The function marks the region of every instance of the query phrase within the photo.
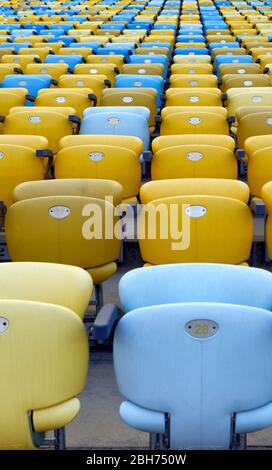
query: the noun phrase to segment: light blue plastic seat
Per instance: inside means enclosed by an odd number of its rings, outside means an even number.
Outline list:
[[[174,50],[174,54],[177,55],[208,55],[208,49],[204,48],[177,48]]]
[[[96,50],[96,54],[99,55],[123,55],[126,62],[129,62],[129,58],[131,53],[131,49],[125,48],[126,47],[122,48],[115,47],[115,44],[111,43],[111,47],[100,47]]]
[[[216,70],[218,77],[219,75],[219,66],[222,64],[241,63],[253,63],[253,60],[251,55],[218,55],[216,58]]]
[[[114,366],[119,391],[127,399],[121,404],[120,411],[121,418],[130,426],[149,433],[168,434],[170,449],[228,449],[234,447],[236,434],[258,431],[272,425],[272,372],[271,368],[272,354],[272,313],[265,309],[239,305],[219,303],[176,303],[140,308],[132,311],[122,317],[117,326],[114,339]]]
[[[62,35],[57,38],[57,41],[59,41],[63,42],[65,47],[69,47],[71,43],[75,43],[76,42],[76,38],[71,36]],[[56,38],[54,37],[46,39],[48,40],[45,41],[49,43],[52,42],[56,42]]]
[[[25,88],[28,90],[28,94],[35,98],[37,97],[38,91],[44,88],[50,88],[52,81],[51,75],[41,74],[43,75],[28,75],[18,74],[16,75],[6,75],[1,84],[0,83],[0,88]],[[33,101],[30,99],[26,99],[26,106],[33,106]]]
[[[97,106],[99,107],[94,107],[86,108],[83,113],[83,117],[85,117],[91,114],[93,115],[102,113],[107,112],[111,110],[118,112],[123,112],[137,114],[145,118],[147,122],[149,121],[150,117],[150,110],[147,108],[143,106],[113,106],[115,107],[109,106]]]
[[[51,55],[53,54],[48,54],[45,59],[43,63],[62,63],[67,64],[70,70],[73,71],[75,66],[82,63],[83,61],[83,56],[75,54],[73,55],[67,55],[57,54]]]
[[[149,150],[150,138],[148,120],[138,112],[133,112],[133,106],[128,110],[124,108],[120,110],[121,107],[116,107],[117,111],[114,107],[103,107],[104,111],[100,112],[98,108],[94,108],[94,113],[90,108],[81,121],[80,134],[122,135],[139,137],[143,142],[143,151]]]
[[[119,295],[121,303],[125,312],[135,309],[160,304],[182,302],[218,302],[239,304],[262,308],[272,311],[272,274],[264,270],[251,267],[208,263],[181,263],[139,268],[126,273],[121,279],[119,285]]]

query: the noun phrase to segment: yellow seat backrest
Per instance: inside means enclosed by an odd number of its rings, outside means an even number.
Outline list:
[[[94,105],[94,101],[93,90],[89,88],[59,88],[55,89],[48,89],[40,90],[35,101],[35,106],[40,107],[38,106],[44,107],[48,106],[59,107],[67,106],[72,107],[75,111],[76,115],[82,118],[85,109]]]
[[[73,419],[79,411],[79,402],[75,397],[84,389],[88,365],[88,343],[84,325],[80,319],[73,311],[61,306],[47,303],[19,300],[4,300],[0,299],[1,316],[0,320],[2,332],[0,346],[0,364],[3,376],[0,392],[1,413],[0,424],[0,449],[12,450],[35,449],[35,432],[41,432],[63,426]]]
[[[211,144],[192,144],[175,146],[163,149],[155,153],[152,160],[151,173],[152,179],[185,178],[226,178],[236,179],[238,175],[237,159],[232,151],[227,148],[217,147]]]
[[[84,145],[92,145],[96,144],[101,145],[101,144],[106,145],[116,146],[126,148],[135,152],[139,157],[142,152],[143,148],[143,144],[142,140],[137,137],[133,136],[111,135],[104,135],[100,134],[96,135],[85,135],[81,135],[67,136],[62,138],[60,142],[60,149],[68,147],[72,147]]]
[[[108,202],[95,198],[75,196],[49,196],[24,200],[15,203],[9,207],[6,217],[6,232],[7,242],[11,258],[15,261],[40,261],[74,265],[88,269],[104,265],[118,259],[120,250],[120,240],[116,236],[105,238],[106,224],[117,223],[120,218],[111,215],[115,207]],[[98,215],[94,224],[94,212]]]
[[[116,146],[101,144],[88,144],[77,146],[75,153],[75,147],[66,147],[59,151],[55,160],[55,178],[87,178],[110,179],[119,182],[123,188],[123,197],[127,198],[138,195],[141,181],[141,167],[139,155],[131,149]]]
[[[234,198],[242,201],[248,204],[249,194],[249,188],[244,182],[236,180],[228,179],[204,178],[182,178],[178,179],[167,179],[150,181],[142,185],[140,191],[141,204],[146,204],[154,200],[176,196],[199,195],[210,195]]]
[[[196,88],[192,89],[188,88],[169,88],[166,92],[166,106],[189,106],[187,105],[196,106],[222,106],[222,92],[217,88]]]
[[[140,229],[140,237],[139,241],[141,254],[144,261],[153,264],[161,264],[185,262],[206,262],[239,264],[249,259],[253,236],[253,219],[249,207],[243,202],[236,199],[216,196],[194,195],[164,198],[153,201],[145,205],[145,210],[140,213],[139,225]],[[172,204],[171,224],[175,224],[171,231],[169,226],[170,210]],[[164,234],[168,233],[166,238],[161,237],[161,226]],[[143,236],[143,226],[147,235]],[[155,238],[150,235],[149,228]],[[177,243],[181,242],[182,236],[182,247]]]
[[[216,146],[219,147],[227,148],[233,152],[235,148],[235,143],[234,139],[229,136],[225,135],[220,135],[216,134],[210,135],[202,134],[192,135],[180,135],[160,136],[154,139],[152,143],[152,147],[153,153],[157,152],[162,149],[175,146],[182,145],[190,145],[199,144],[210,145],[211,143]]]
[[[21,182],[39,179],[43,179],[44,175],[44,167],[43,162],[40,158],[36,157],[36,152],[29,147],[25,147],[20,145],[6,144],[0,142],[0,199],[7,207],[12,204],[12,194],[15,187]]]
[[[217,87],[218,85],[218,81],[216,76],[211,74],[175,74],[170,76],[170,87],[180,87],[178,88],[187,87]]]
[[[68,266],[60,264],[31,262],[9,262],[0,264],[0,276],[1,280],[0,289],[0,299],[8,299],[34,301],[55,304],[68,308],[76,313],[82,320],[84,316],[92,293],[93,285],[90,275],[82,269],[75,266]]]
[[[174,63],[171,67],[171,74],[184,74],[197,75],[202,74],[200,75],[207,74],[212,74],[213,70],[213,68],[211,64],[207,63],[196,63],[192,64],[186,63]]]
[[[28,74],[46,74],[51,76],[53,80],[58,80],[60,76],[68,72],[68,65],[63,63],[51,64],[45,63],[47,64],[41,63],[43,64],[29,64],[26,66],[25,73]]]
[[[55,154],[59,147],[59,140],[66,135],[73,134],[73,123],[69,120],[68,116],[66,116],[61,112],[53,111],[49,108],[46,110],[32,107],[31,110],[27,108],[21,111],[10,113],[5,120],[2,129],[4,134],[26,134],[42,136],[48,140],[49,147]]]

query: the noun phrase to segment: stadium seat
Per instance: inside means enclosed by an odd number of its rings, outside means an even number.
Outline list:
[[[140,308],[165,304],[192,302],[206,302],[245,305],[265,309],[271,311],[272,286],[271,281],[271,273],[267,270],[243,266],[207,263],[181,263],[134,269],[124,275],[119,282],[119,296],[124,313]],[[135,295],[135,292],[141,292],[141,295]],[[168,284],[171,288],[165,289]],[[198,290],[194,287],[198,285]],[[255,295],[258,290],[258,296]]]
[[[59,140],[66,135],[73,134],[74,132],[74,124],[79,125],[79,118],[73,115],[74,111],[73,108],[55,108],[25,108],[19,107],[17,108],[13,108],[13,112],[8,115],[4,120],[2,128],[3,134],[20,134],[42,136],[48,140],[49,147],[55,154],[58,150],[59,146]]]
[[[185,262],[212,262],[232,264],[242,264],[249,260],[253,236],[253,220],[250,209],[244,202],[231,198],[219,196],[187,195],[157,199],[145,205],[145,211],[140,212],[139,221],[139,244],[142,257],[145,262],[152,265]],[[169,232],[169,215],[171,206],[175,212],[175,216],[171,223],[176,223],[175,227],[171,227]],[[164,230],[161,237],[160,231],[162,226]],[[183,226],[181,233],[180,230],[181,225]],[[154,225],[154,216],[156,221]]]
[[[96,136],[92,143],[92,136],[87,137],[84,144],[76,145],[76,153],[75,146],[69,147],[65,146],[57,155],[55,161],[55,178],[88,178],[109,179],[114,180],[120,183],[123,189],[123,202],[137,202],[137,196],[139,191],[141,180],[141,169],[140,156],[142,148],[141,142],[136,137],[126,137],[126,146],[116,145],[112,144],[111,136],[103,136],[103,140],[98,144]],[[133,151],[134,147],[139,151]]]
[[[221,91],[217,88],[194,88],[193,90],[189,88],[169,88],[166,92],[166,106],[222,106],[222,95]]]
[[[229,127],[228,127],[226,110],[221,107],[211,107],[213,106],[205,107],[197,106],[193,108],[182,106],[170,106],[163,109],[161,114],[162,120],[160,131],[160,135],[191,134],[212,134],[216,133],[225,135],[229,135]]]
[[[99,102],[100,97],[103,90],[104,89],[111,86],[111,84],[106,75],[95,75],[95,76],[88,74],[81,75],[77,74],[64,75],[60,77],[58,84],[60,88],[80,88],[82,87],[87,88],[91,88],[96,96]]]
[[[26,101],[28,91],[24,88],[11,88],[1,89],[0,87],[0,113],[2,116],[6,116],[13,107],[20,106],[24,106]]]
[[[206,88],[206,87],[210,88],[218,86],[218,81],[216,76],[211,74],[174,74],[170,76],[170,87],[177,88],[193,87],[202,88]]]
[[[112,197],[113,206],[117,206],[121,203],[123,196],[123,187],[116,181],[109,180],[82,178],[83,179],[74,178],[70,179],[66,179],[53,179],[34,181],[27,181],[16,186],[13,192],[13,202],[17,202],[22,200],[40,197],[53,196],[79,196],[94,197],[99,199],[103,199],[106,197]],[[66,137],[61,140],[70,139]]]
[[[251,87],[270,87],[270,77],[266,75],[262,74],[225,74],[222,79],[222,91],[225,92],[232,88]]]
[[[1,433],[0,448],[7,450],[30,450],[39,447],[44,439],[44,433],[49,430],[62,428],[76,417],[80,408],[80,403],[76,396],[84,389],[88,365],[88,344],[86,332],[81,319],[71,310],[63,306],[49,303],[16,299],[0,299],[2,316],[1,321],[1,345],[2,371],[5,376],[5,380],[1,387],[1,425],[6,431]],[[31,280],[36,270],[32,270]],[[64,441],[60,448],[64,449]],[[57,449],[60,443],[56,442]]]
[[[49,75],[53,78],[51,79],[58,81],[61,75],[66,74],[68,71],[68,65],[66,64],[48,64],[44,65],[43,63],[40,64],[28,64],[25,69],[25,73],[27,74],[34,75]]]
[[[272,188],[271,181],[268,181],[262,188],[262,198],[265,203],[267,214],[266,224],[265,231],[265,239],[268,252],[270,260],[272,257],[272,226],[271,224],[272,220],[271,216],[272,212]]]
[[[101,76],[102,75],[106,76],[106,79],[110,81],[112,87],[114,85],[116,76],[119,72],[118,68],[115,64],[111,63],[94,63],[92,64],[80,64],[75,66],[74,73],[76,75],[89,75],[92,77],[96,77],[97,75]]]
[[[272,116],[272,106],[261,106],[257,107],[253,106],[243,106],[245,107],[238,108],[236,112],[237,128],[237,141],[239,148],[243,148],[245,140],[250,137],[261,135],[265,136],[271,134]]]
[[[166,305],[157,305],[133,310],[123,317],[117,326],[114,341],[114,365],[119,392],[127,399],[120,406],[120,416],[130,426],[142,431],[166,435],[166,448],[175,449],[225,449],[236,448],[236,434],[261,430],[271,424],[270,407],[270,395],[271,382],[269,349],[272,335],[267,334],[272,322],[271,313],[266,310],[247,306],[218,303],[203,303],[197,302]],[[254,352],[250,352],[250,344],[257,341]],[[199,377],[205,382],[205,392],[200,385]],[[235,323],[237,335],[233,336],[233,323]],[[252,376],[252,368],[256,365],[256,375]],[[147,347],[143,348],[138,335]],[[256,341],[256,327],[260,333]],[[232,416],[235,415],[235,422],[232,426]],[[243,321],[245,317],[251,319],[247,322]],[[182,369],[176,367],[177,362]],[[187,405],[192,402],[192,408]]]
[[[156,94],[155,90],[147,89],[136,90],[130,89],[116,89],[112,88],[103,90],[100,101],[100,107],[108,107],[109,109],[115,107],[132,107],[132,112],[134,107],[145,107],[149,110],[150,114],[149,121],[148,120],[150,131],[154,130],[155,124],[155,118],[157,114],[156,98]],[[152,93],[154,90],[154,94]]]
[[[85,268],[90,274],[95,285],[100,283],[113,275],[117,267],[115,261],[119,258],[120,246],[120,241],[114,232],[113,238],[105,238],[106,211],[112,214],[113,207],[109,202],[95,198],[79,196],[49,196],[28,199],[17,202],[10,206],[6,215],[6,236],[8,248],[13,261],[33,261],[52,262],[77,266]],[[102,217],[102,227],[94,228],[96,230],[101,230],[101,237],[94,237],[91,230],[93,221],[92,214],[95,206]],[[118,217],[112,216],[107,223],[118,223]],[[82,230],[86,229],[86,237],[82,236]]]
[[[82,118],[84,110],[92,105],[96,105],[97,100],[95,95],[92,89],[88,88],[58,88],[56,89],[43,89],[38,92],[38,95],[35,101],[35,106],[40,107],[38,106],[44,107],[48,106],[53,107],[61,107],[66,106],[74,108],[76,115]]]
[[[248,164],[247,176],[250,189],[252,196],[260,198],[262,197],[262,189],[265,184],[272,180],[272,168],[271,164],[272,152],[272,139],[271,134],[265,135],[261,135],[248,138],[245,142],[244,147],[247,156]]]
[[[181,178],[177,179],[165,179],[149,181],[141,186],[140,193],[140,199],[142,204],[146,204],[154,200],[168,197],[188,195],[210,195],[227,197],[231,197],[242,201],[248,204],[249,196],[250,196],[249,187],[244,182],[236,180],[212,178]]]
[[[79,134],[100,134],[120,136],[134,136],[140,138],[143,144],[143,150],[147,151],[149,148],[150,137],[148,123],[150,114],[149,109],[142,106],[127,107],[125,106],[116,106],[110,107],[104,106],[100,106],[95,108],[87,108],[84,112],[84,116]]]

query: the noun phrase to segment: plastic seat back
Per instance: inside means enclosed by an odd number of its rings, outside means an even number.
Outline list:
[[[253,231],[253,221],[250,209],[244,202],[231,198],[215,196],[188,195],[159,199],[145,205],[145,211],[141,212],[139,222],[139,241],[142,258],[149,264],[162,264],[184,262],[212,262],[232,264],[239,264],[244,262],[249,258],[252,243]],[[172,210],[176,216],[170,216]]]
[[[6,217],[6,230],[7,242],[11,258],[15,261],[34,261],[53,262],[78,266],[86,269],[99,267],[119,259],[120,241],[115,235],[111,238],[105,238],[106,209],[111,215],[114,208],[109,202],[95,198],[75,196],[49,196],[22,200],[9,207]],[[92,233],[93,211],[99,212],[95,225],[95,238]],[[118,223],[118,217],[108,217],[108,223]]]
[[[41,302],[18,300],[0,300],[1,310],[1,366],[5,379],[1,387],[1,427],[6,431],[1,433],[0,448],[8,450],[21,449],[34,449],[42,442],[43,432],[52,429],[62,427],[74,418],[78,413],[80,406],[75,396],[83,390],[86,378],[88,365],[88,343],[84,325],[78,316],[72,311],[62,306]]]
[[[117,327],[114,340],[114,364],[118,387],[121,394],[128,400],[122,403],[120,410],[121,418],[131,426],[143,431],[165,433],[166,429],[165,413],[169,414],[169,448],[174,449],[230,449],[233,443],[233,432],[259,429],[254,416],[260,410],[265,414],[267,404],[271,402],[271,388],[272,384],[270,347],[271,339],[272,314],[266,310],[239,305],[203,303],[179,303],[171,305],[158,305],[132,311],[123,317]],[[235,427],[231,428],[233,414],[236,418]],[[254,342],[254,351],[250,345]],[[233,334],[234,327],[237,334]]]
[[[243,266],[238,266],[222,264],[202,263],[181,263],[139,268],[131,270],[122,277],[119,284],[119,297],[125,312],[144,307],[163,304],[191,302],[213,302],[245,305],[272,310],[272,295],[271,272],[262,269]],[[141,291],[141,295],[136,294]]]

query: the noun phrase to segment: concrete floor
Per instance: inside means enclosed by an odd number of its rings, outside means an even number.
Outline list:
[[[67,448],[78,449],[147,449],[149,445],[149,434],[136,431],[124,424],[119,417],[119,408],[122,398],[118,391],[114,375],[112,353],[109,351],[91,351],[90,356],[90,366],[85,390],[80,397],[81,405],[81,410],[79,415],[66,429]],[[129,252],[130,266],[124,264],[120,265],[117,273],[109,280],[104,283],[104,302],[107,302],[119,304],[118,291],[118,283],[123,274],[130,269],[132,264],[135,267],[142,265],[139,257],[136,245],[130,243]],[[258,448],[272,446],[272,428],[265,431],[248,435],[248,444]],[[259,226],[259,235],[261,230]]]

